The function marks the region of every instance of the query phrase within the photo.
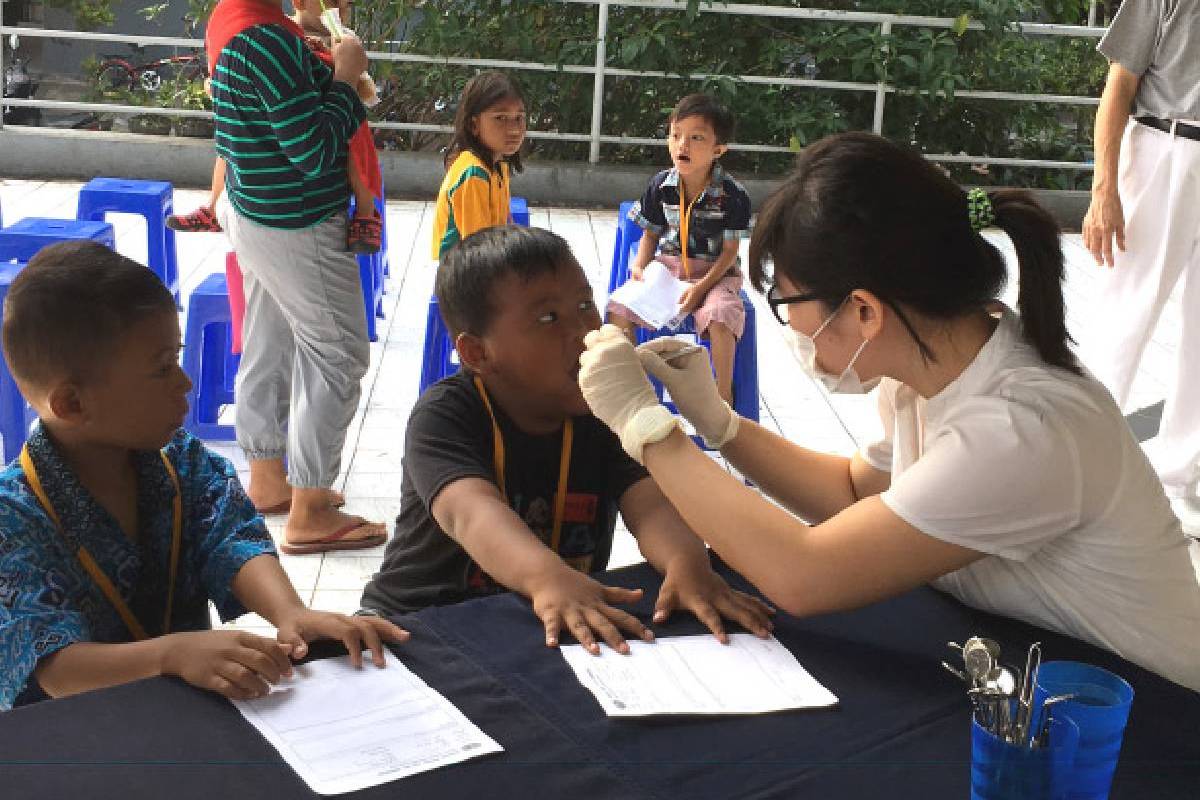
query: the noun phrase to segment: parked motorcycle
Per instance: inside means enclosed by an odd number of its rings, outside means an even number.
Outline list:
[[[39,84],[29,73],[25,61],[16,55],[16,51],[19,46],[19,37],[13,33],[8,40],[9,57],[5,58],[3,96],[16,99],[31,99],[36,92]],[[35,108],[4,105],[2,111],[3,125],[26,125],[37,126],[42,124],[42,114],[40,109]]]

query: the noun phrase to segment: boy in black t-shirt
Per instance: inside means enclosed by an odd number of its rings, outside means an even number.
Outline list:
[[[665,575],[653,619],[662,623],[675,608],[689,609],[724,642],[722,615],[765,637],[771,629],[768,606],[731,588],[711,570],[705,550],[642,467],[625,453],[615,435],[590,413],[576,382],[584,335],[601,325],[587,278],[562,238],[545,230],[504,225],[476,232],[444,255],[435,284],[441,312],[465,369],[430,388],[415,405],[406,432],[401,511],[381,569],[367,585],[362,600],[364,607],[388,615],[454,602],[508,588],[527,597],[545,627],[547,646],[557,646],[562,628],[595,654],[597,637],[621,652],[629,651],[622,634],[649,640],[654,635],[633,616],[613,606],[638,600],[642,591],[605,586],[586,575],[606,568],[618,510],[650,563]]]

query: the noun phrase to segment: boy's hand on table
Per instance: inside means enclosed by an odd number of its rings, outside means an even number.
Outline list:
[[[760,638],[768,637],[774,627],[770,619],[775,610],[759,599],[733,589],[706,564],[680,562],[667,568],[655,607],[653,621],[657,624],[664,623],[674,611],[681,609],[690,611],[725,645],[729,641],[722,623],[722,618],[734,621]]]
[[[372,653],[372,662],[378,667],[385,667],[385,659],[383,641],[402,642],[411,637],[408,632],[380,617],[372,616],[352,616],[315,610],[303,607],[279,620],[277,637],[280,643],[287,647],[294,658],[303,658],[307,653],[307,642],[322,638],[339,640],[346,646],[352,663],[356,668],[363,665],[362,651],[366,649]]]
[[[565,628],[586,649],[595,656],[600,654],[597,636],[618,652],[626,655],[630,650],[621,632],[651,642],[654,634],[636,618],[611,604],[637,602],[642,596],[642,591],[607,586],[565,565],[552,573],[540,577],[529,593],[534,612],[544,624],[547,647],[558,647],[560,631]]]
[[[644,277],[644,267],[636,264],[631,264],[629,268],[629,274],[628,276],[630,280],[638,281],[642,281]]]
[[[189,632],[169,634],[159,638],[163,649],[161,660],[161,674],[176,676],[196,687],[213,691],[230,698],[247,700],[267,695],[270,685],[291,674],[292,666],[288,656],[292,650],[290,645],[242,631],[223,630]]]

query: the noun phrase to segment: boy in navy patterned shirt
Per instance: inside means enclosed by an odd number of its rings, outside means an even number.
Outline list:
[[[735,123],[730,111],[709,95],[693,94],[681,99],[669,118],[669,150],[674,167],[654,175],[642,200],[631,209],[630,216],[644,231],[638,252],[630,265],[630,279],[638,280],[652,259],[660,262],[677,277],[692,284],[680,299],[681,313],[694,315],[696,332],[709,339],[718,389],[723,399],[732,404],[732,375],[736,343],[744,331],[745,313],[740,294],[742,283],[738,254],[741,240],[749,237],[751,206],[746,190],[722,169],[716,160],[727,151]],[[611,301],[607,309],[611,320],[633,338],[635,325],[643,323],[625,307]]]

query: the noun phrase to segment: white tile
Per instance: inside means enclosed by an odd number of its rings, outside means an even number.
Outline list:
[[[319,590],[315,592],[310,606],[317,610],[328,611],[345,614],[352,614],[360,608],[361,589],[355,590]]]
[[[335,552],[327,554],[323,561],[316,585],[316,592],[353,590],[361,592],[365,585],[380,567],[383,561],[382,554],[366,556],[355,555],[350,552]]]

